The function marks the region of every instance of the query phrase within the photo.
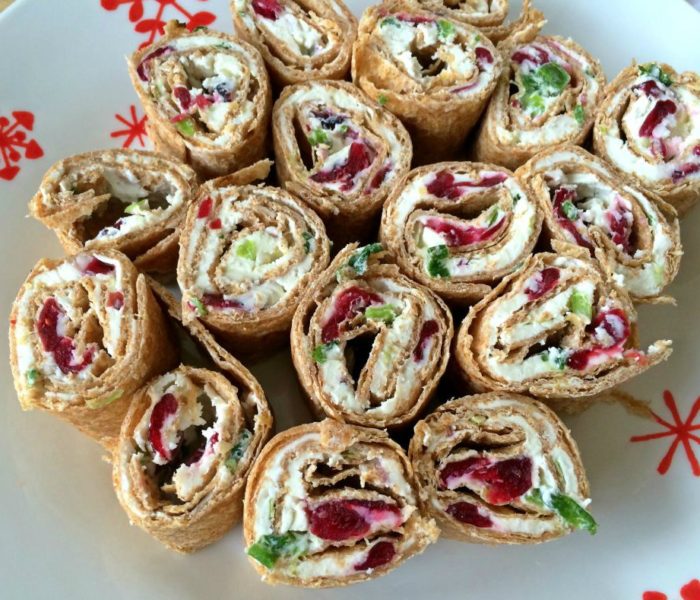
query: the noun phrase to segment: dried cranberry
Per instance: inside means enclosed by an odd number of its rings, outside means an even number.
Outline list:
[[[435,20],[432,18],[419,15],[412,15],[405,13],[402,13],[395,15],[398,20],[416,25],[424,23],[431,23]]]
[[[172,457],[172,453],[170,449],[163,444],[162,431],[165,422],[168,417],[176,413],[178,409],[178,402],[176,397],[170,393],[165,393],[155,405],[151,413],[149,424],[149,441],[154,450],[164,458],[169,461]]]
[[[606,345],[598,344],[592,347],[578,350],[571,354],[567,360],[567,366],[576,370],[584,370],[595,359],[601,356],[609,356],[620,352],[630,335],[630,328],[628,320],[624,312],[620,309],[612,309],[599,312],[587,329],[594,332],[600,327],[612,338],[613,342]]]
[[[471,503],[460,501],[447,507],[446,512],[458,521],[462,523],[469,524],[481,528],[489,528],[493,526],[493,523],[489,517],[480,513],[478,507]]]
[[[243,308],[242,303],[234,299],[225,299],[222,294],[214,294],[208,293],[203,295],[201,302],[206,306],[217,309],[239,309]]]
[[[206,197],[200,204],[198,210],[197,219],[206,218],[210,215],[213,203],[212,197]]]
[[[387,175],[391,169],[391,164],[387,163],[378,171],[372,179],[369,186],[369,191],[373,191],[379,188],[384,181]]]
[[[658,100],[645,119],[639,131],[640,137],[652,137],[654,129],[669,115],[676,113],[677,108],[676,104],[670,100]]]
[[[359,500],[331,500],[306,511],[309,524],[309,532],[323,539],[334,541],[341,541],[365,536],[370,530],[372,523],[379,521],[389,521],[393,523],[400,518],[401,512],[398,506],[381,501]]]
[[[335,339],[339,336],[341,324],[363,311],[369,306],[383,303],[382,297],[375,293],[356,286],[352,286],[339,293],[335,299],[332,313],[323,326],[322,331],[322,339],[323,343],[327,343]]]
[[[148,64],[151,60],[157,57],[162,55],[169,54],[173,49],[167,45],[162,47],[158,48],[149,54],[141,61],[136,70],[139,77],[142,81],[148,81],[148,74],[147,70]]]
[[[577,196],[575,188],[563,186],[554,190],[553,199],[553,209],[558,225],[567,231],[574,239],[578,245],[586,248],[592,252],[593,246],[578,229],[573,221],[572,221],[563,213],[563,204],[568,201],[573,203]]]
[[[426,227],[442,235],[448,247],[467,246],[485,241],[491,238],[502,228],[505,223],[505,218],[502,218],[490,227],[486,228],[467,226],[461,226],[440,218],[434,217],[428,217],[425,222]]]
[[[526,61],[529,61],[539,66],[550,62],[549,54],[543,49],[535,46],[524,46],[511,55],[511,60],[517,64],[521,64]]]
[[[342,191],[350,191],[353,187],[355,178],[358,173],[368,168],[371,164],[375,154],[367,145],[361,142],[353,142],[350,146],[347,161],[343,164],[337,166],[329,171],[319,171],[309,178],[318,183],[331,183],[340,182]]]
[[[208,225],[210,229],[215,230],[221,229],[222,225],[221,219],[220,218],[216,218],[211,221],[210,221]]]
[[[680,169],[675,169],[672,173],[672,180],[675,184],[679,182],[687,176],[700,171],[700,163],[688,163],[678,168]]]
[[[476,47],[475,51],[477,63],[480,69],[484,71],[484,64],[493,64],[493,56],[489,50],[483,47]]]
[[[113,272],[115,268],[113,264],[107,263],[95,257],[91,257],[93,258],[83,266],[82,269],[83,273],[90,275],[105,274]]]
[[[270,20],[277,20],[284,10],[277,0],[252,0],[252,7],[255,13],[260,16]]]
[[[426,188],[428,192],[436,197],[454,199],[461,197],[464,191],[462,188],[481,187],[492,187],[506,180],[508,176],[504,173],[495,173],[486,176],[477,181],[464,181],[456,182],[454,175],[444,169],[436,173],[434,179],[427,184]]]
[[[657,83],[653,80],[649,80],[637,85],[632,88],[634,90],[640,89],[645,95],[653,97],[657,97],[661,96],[662,92]]]
[[[371,547],[364,561],[358,564],[353,567],[355,571],[362,571],[377,568],[386,564],[390,563],[393,559],[396,553],[394,546],[390,541],[380,541]]]
[[[440,472],[441,485],[453,489],[471,480],[483,483],[485,487],[484,497],[489,503],[499,505],[506,504],[526,493],[532,486],[532,460],[528,457],[518,457],[494,462],[484,457],[471,457],[464,460],[450,463]]]
[[[413,352],[413,358],[415,362],[419,362],[423,360],[425,348],[427,345],[430,338],[438,332],[438,325],[437,321],[431,319],[423,323],[416,346]]]
[[[93,356],[92,350],[86,350],[80,363],[74,364],[75,343],[71,338],[58,334],[59,319],[65,314],[55,298],[51,297],[44,302],[36,323],[36,329],[44,350],[52,354],[57,365],[64,374],[71,373],[77,373],[81,371],[92,362]]]
[[[107,302],[107,307],[112,308],[116,310],[120,310],[123,306],[124,302],[124,298],[123,293],[118,291],[108,293]]]
[[[529,300],[533,301],[541,297],[556,286],[559,280],[560,274],[559,268],[548,267],[533,275],[524,291],[527,295]]]
[[[190,92],[186,87],[182,86],[176,86],[173,90],[173,95],[183,111],[187,111],[190,107],[192,102]]]
[[[625,252],[629,253],[630,249],[630,237],[632,229],[632,213],[622,202],[619,197],[616,197],[615,203],[606,213],[605,217],[607,221],[613,243],[622,246]]]

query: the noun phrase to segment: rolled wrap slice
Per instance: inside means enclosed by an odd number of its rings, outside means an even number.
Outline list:
[[[607,274],[626,290],[635,301],[664,301],[660,295],[678,273],[682,252],[678,219],[675,210],[653,193],[640,190],[629,180],[610,168],[608,164],[579,147],[566,145],[545,151],[537,155],[516,172],[523,181],[527,181],[531,194],[540,204],[545,216],[545,227],[553,246],[571,244],[585,249],[600,262]]]
[[[201,177],[210,177],[230,173],[263,158],[266,153],[266,137],[271,109],[271,90],[265,65],[259,53],[253,46],[223,33],[207,30],[190,32],[172,20],[165,26],[165,35],[149,46],[136,51],[128,60],[130,78],[148,117],[147,129],[156,149],[191,165]]]
[[[265,448],[254,464],[246,491],[244,521],[244,534],[249,558],[265,583],[315,587],[340,586],[375,578],[386,573],[420,552],[437,539],[438,531],[433,520],[422,516],[418,508],[413,473],[405,452],[382,431],[341,424],[329,418],[321,422],[297,426],[275,436]]]
[[[498,163],[513,170],[542,150],[562,143],[583,144],[591,129],[596,111],[603,96],[605,77],[599,62],[572,40],[556,36],[539,36],[524,43],[519,38],[500,49],[509,64],[502,71],[497,87],[484,114],[473,150],[475,160]]]
[[[316,79],[344,79],[350,68],[352,46],[357,34],[357,20],[341,0],[231,0],[235,29],[239,36],[252,44],[260,51],[274,81],[279,87]]]
[[[114,445],[132,394],[154,375],[170,367],[175,359],[162,313],[145,280],[123,254],[113,250],[96,253],[83,253],[60,260],[41,259],[20,289],[12,307],[10,318],[10,357],[15,386],[22,408],[47,410],[71,423],[83,432],[108,448]]]
[[[356,87],[346,82],[325,81],[302,84],[286,88],[275,105],[273,113],[273,136],[278,176],[282,185],[303,199],[319,213],[327,225],[331,237],[339,244],[367,238],[376,227],[376,218],[387,196],[400,177],[410,169],[412,150],[409,134],[396,117],[373,102]]]
[[[403,272],[431,289],[451,304],[460,305],[472,304],[485,296],[502,277],[514,271],[531,252],[539,236],[542,222],[542,213],[521,180],[502,167],[487,164],[463,162],[447,162],[416,168],[400,182],[384,206],[379,237],[395,257]]]
[[[177,261],[179,228],[196,191],[197,181],[195,172],[189,167],[162,155],[143,151],[118,149],[84,153],[61,160],[54,164],[44,176],[38,191],[30,203],[30,214],[54,230],[66,252],[73,254],[83,250],[98,251],[110,249],[119,250],[131,258],[139,269],[150,271],[167,271],[173,269]]]
[[[203,185],[187,216],[182,232],[178,279],[181,291],[184,318],[187,324],[198,318],[218,334],[239,355],[256,358],[286,341],[294,311],[306,287],[329,263],[330,246],[322,221],[313,211],[286,191],[253,183],[258,179],[265,179],[271,164],[263,161],[231,176],[215,179]]]
[[[217,540],[242,518],[244,489],[252,463],[271,434],[273,418],[262,388],[248,370],[216,343],[210,333],[197,321],[186,330],[180,325],[181,317],[178,303],[160,285],[150,282],[169,312],[183,347],[181,359],[186,363],[153,379],[139,391],[132,402],[123,424],[113,461],[113,483],[118,498],[130,520],[170,548],[182,552],[193,552]]]
[[[553,401],[554,406],[573,409],[582,406],[576,399],[593,397],[625,381],[667,358],[671,352],[671,341],[658,340],[645,351],[637,349],[636,315],[629,295],[606,277],[597,263],[582,256],[567,254],[537,254],[528,259],[521,270],[507,277],[488,295],[472,308],[460,326],[454,350],[458,369],[472,389],[528,393],[533,396]]]
[[[410,444],[409,455],[418,482],[421,505],[425,513],[435,518],[443,533],[449,537],[468,542],[509,544],[545,542],[581,528],[595,534],[598,525],[586,509],[590,503],[588,482],[576,444],[566,427],[554,412],[541,403],[515,394],[496,392],[457,399],[444,404],[417,424]]]
[[[453,157],[478,119],[497,83],[502,67],[502,59],[492,43],[477,28],[397,1],[392,1],[366,10],[360,20],[358,39],[353,50],[352,80],[373,99],[386,107],[403,121],[412,136],[416,161],[420,164]]]
[[[508,15],[509,7],[509,0],[408,0],[412,3],[424,9],[479,28],[489,39],[495,43],[503,40],[514,33],[526,27],[531,23],[543,20],[543,15],[531,6],[531,0],[523,0],[520,16],[509,23],[505,22]]]
[[[605,159],[618,170],[633,177],[641,188],[654,192],[673,205],[682,217],[700,198],[700,75],[694,72],[677,73],[671,66],[661,63],[647,63],[639,65],[634,64],[624,70],[610,83],[595,122],[593,141],[596,154]]]
[[[398,428],[413,422],[433,395],[448,363],[453,327],[450,312],[441,300],[426,288],[401,275],[396,266],[383,260],[381,244],[373,244],[359,248],[354,244],[344,248],[303,297],[294,316],[291,337],[292,358],[301,384],[313,410],[319,417],[326,415],[345,422],[366,426]]]

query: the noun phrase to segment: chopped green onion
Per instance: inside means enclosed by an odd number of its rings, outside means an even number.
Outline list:
[[[180,133],[188,137],[194,135],[195,131],[195,127],[194,122],[191,118],[187,118],[182,120],[175,123],[176,127]]]
[[[312,357],[316,363],[321,364],[325,363],[327,359],[327,352],[333,347],[338,345],[338,341],[332,341],[327,343],[319,345],[314,348],[312,352]]]
[[[544,97],[555,97],[561,94],[562,90],[570,83],[570,76],[562,67],[555,63],[551,62],[539,67],[535,70],[528,74],[523,74],[521,78],[524,89],[524,93],[520,100],[523,107],[531,112],[535,114],[541,114],[544,110]]]
[[[235,472],[238,464],[245,454],[249,446],[252,439],[252,433],[246,429],[241,432],[237,442],[231,450],[229,456],[225,462],[226,467],[232,472]]]
[[[27,385],[31,387],[35,386],[41,378],[40,372],[36,369],[32,368],[26,372],[26,377]]]
[[[573,115],[579,126],[583,126],[585,119],[585,112],[581,104],[577,104],[574,109]]]
[[[529,503],[534,504],[540,507],[544,507],[545,505],[544,499],[541,490],[538,488],[534,488],[527,495],[522,498]]]
[[[236,249],[236,255],[243,258],[253,261],[257,258],[257,247],[256,242],[250,239],[246,239],[240,243]]]
[[[649,64],[640,65],[639,70],[640,74],[647,75],[652,77],[658,80],[665,85],[669,87],[673,83],[670,75],[663,71],[657,64],[653,63],[647,63]]]
[[[578,210],[576,206],[569,199],[561,204],[562,211],[568,220],[575,221],[578,217]]]
[[[574,290],[569,299],[568,304],[569,309],[574,313],[584,316],[589,322],[592,318],[592,304],[588,297],[576,290]]]
[[[203,317],[207,315],[208,311],[200,299],[196,298],[191,298],[190,303],[195,309],[199,317]]]
[[[362,275],[367,271],[369,255],[378,253],[383,251],[383,246],[379,243],[373,243],[368,245],[367,245],[360,248],[354,252],[348,261],[347,266],[354,270],[357,275]]]
[[[329,144],[329,139],[325,131],[320,128],[315,128],[307,138],[311,146],[315,146],[321,144]]]
[[[391,324],[398,314],[400,313],[400,309],[396,306],[392,304],[387,304],[379,306],[370,306],[365,311],[365,317],[369,319],[381,321]]]
[[[382,20],[380,24],[380,27],[390,26],[399,27],[400,25],[399,20],[394,17],[387,17]]]
[[[455,28],[453,23],[449,21],[445,20],[440,20],[437,22],[438,32],[438,37],[445,40],[447,39],[455,33]]]
[[[514,193],[516,194],[512,194],[513,206],[515,206],[521,198],[521,195],[518,193]]]
[[[193,31],[208,31],[208,27],[201,25],[196,27],[195,27]]]
[[[563,494],[557,493],[552,494],[550,501],[551,506],[559,515],[563,520],[576,529],[584,529],[588,531],[592,534],[595,534],[597,530],[597,524],[592,515],[581,506],[572,498]]]
[[[495,224],[499,216],[500,212],[496,207],[491,213],[489,216],[487,223],[487,227],[490,227]]]
[[[306,231],[305,230],[302,234],[302,235],[304,242],[304,247],[305,253],[309,253],[311,248],[311,244],[310,243],[313,238],[313,236],[310,232]]]
[[[129,204],[124,210],[125,214],[130,214],[132,215],[141,213],[146,211],[150,208],[148,198],[143,198]]]
[[[282,535],[270,534],[262,536],[247,550],[247,554],[267,568],[272,568],[281,557],[295,557],[303,555],[308,549],[309,543],[308,534],[300,532],[290,531]]]
[[[344,134],[348,132],[349,128],[350,127],[346,124],[342,124],[338,129],[341,134]]]
[[[87,400],[86,403],[87,407],[91,409],[99,409],[104,407],[108,405],[122,397],[124,390],[118,389],[109,395],[103,398]]]
[[[437,245],[439,246],[430,247],[427,252],[428,256],[427,269],[428,273],[431,277],[450,278],[450,273],[445,263],[446,260],[449,255],[448,249],[446,245]]]
[[[386,95],[382,94],[380,94],[377,99],[377,102],[382,106],[386,105],[388,101],[388,97]]]

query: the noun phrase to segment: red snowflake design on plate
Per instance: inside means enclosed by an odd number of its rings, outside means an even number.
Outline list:
[[[2,167],[0,171],[0,178],[9,181],[13,180],[20,171],[20,167],[16,165],[23,157],[31,160],[41,158],[44,154],[42,147],[34,139],[28,139],[27,132],[33,131],[34,121],[34,113],[27,111],[13,111],[11,115],[12,119],[0,115],[0,159]]]
[[[639,442],[659,439],[667,437],[673,437],[670,447],[659,463],[657,470],[662,476],[667,473],[672,463],[676,451],[681,444],[684,448],[694,476],[700,476],[700,466],[692,442],[700,445],[700,436],[692,432],[700,431],[700,423],[694,423],[700,409],[700,397],[697,398],[690,410],[688,417],[683,421],[681,417],[675,400],[670,391],[665,390],[663,394],[664,402],[673,418],[673,423],[668,422],[652,411],[653,419],[666,430],[664,431],[630,437],[631,442]],[[700,600],[699,595],[696,600]]]
[[[110,137],[115,138],[123,137],[125,138],[122,144],[122,148],[130,148],[137,140],[140,147],[145,147],[145,142],[147,138],[146,124],[147,116],[139,118],[137,114],[135,105],[130,105],[130,117],[125,117],[119,114],[114,115],[117,120],[127,127],[124,129],[118,129],[111,132]]]
[[[679,593],[682,600],[700,600],[700,580],[696,579],[693,579],[681,588]],[[642,596],[642,600],[669,600],[669,596],[663,592],[655,591],[645,591]]]
[[[201,11],[189,12],[183,5],[183,0],[156,0],[147,4],[149,5],[158,4],[157,11],[153,17],[146,17],[144,7],[144,0],[100,0],[101,6],[108,11],[115,11],[122,5],[129,5],[128,17],[130,22],[135,23],[134,30],[138,33],[148,34],[148,38],[140,44],[139,49],[147,46],[154,42],[159,35],[163,35],[166,21],[171,18],[177,18],[184,21],[186,26],[190,31],[198,27],[211,25],[216,19],[216,15],[207,11]],[[171,16],[165,14],[168,6],[172,7],[171,13],[176,13]],[[197,0],[202,3],[208,0]]]

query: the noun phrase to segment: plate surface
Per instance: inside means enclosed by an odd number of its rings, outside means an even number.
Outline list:
[[[648,307],[639,311],[643,342],[671,337],[675,350],[669,362],[636,379],[626,390],[652,402],[658,423],[632,416],[618,406],[602,405],[568,421],[579,444],[591,483],[594,513],[600,525],[596,537],[580,533],[536,547],[487,547],[442,541],[387,576],[357,587],[314,592],[315,598],[354,599],[472,598],[482,600],[512,598],[700,600],[700,464],[700,375],[697,339],[700,316],[700,207],[682,222],[685,254],[679,278],[670,289],[679,305]],[[3,598],[263,598],[303,598],[312,593],[300,589],[267,587],[260,582],[244,556],[240,524],[221,541],[192,556],[175,555],[128,522],[112,491],[109,468],[96,445],[46,413],[21,413],[12,384],[5,341],[0,346],[1,387],[0,492],[2,497],[0,563]],[[141,0],[71,0],[60,2],[18,0],[0,18],[0,276],[0,314],[5,325],[15,293],[37,259],[62,255],[54,235],[26,216],[28,203],[46,169],[58,159],[77,152],[122,145],[144,147],[143,114],[128,78],[124,57],[150,38],[150,18],[192,20],[231,32],[231,20],[225,0],[145,0],[143,18],[130,22],[129,9]],[[678,69],[700,70],[700,15],[682,0],[588,0],[575,3],[555,0],[535,0],[549,20],[544,32],[570,35],[601,60],[609,78],[634,59],[666,61]],[[282,353],[253,368],[275,409],[278,431],[307,418],[287,353]],[[16,131],[25,132],[24,145],[9,147]],[[359,15],[368,0],[349,0],[348,4]],[[656,433],[665,435],[635,442],[631,438]]]

